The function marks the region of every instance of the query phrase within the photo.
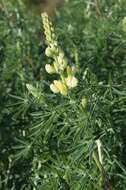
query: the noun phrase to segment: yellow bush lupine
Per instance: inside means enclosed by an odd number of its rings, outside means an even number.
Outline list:
[[[64,53],[57,43],[57,39],[55,34],[53,26],[48,17],[47,13],[43,13],[42,16],[43,25],[46,39],[47,45],[47,47],[45,51],[46,56],[47,56],[54,59],[53,63],[50,65],[51,64],[46,64],[45,67],[46,71],[50,74],[51,74],[55,73],[59,75],[59,80],[54,80],[52,84],[50,85],[50,89],[55,93],[60,93],[65,96],[69,94],[68,93],[69,89],[74,88],[76,87],[78,83],[78,79],[74,76],[75,74],[75,67],[71,67],[68,65],[68,61],[64,54]]]

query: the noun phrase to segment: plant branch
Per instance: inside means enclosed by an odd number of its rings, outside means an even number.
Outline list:
[[[102,17],[102,13],[100,5],[99,0],[93,0],[94,2],[95,7],[97,16],[100,17]]]

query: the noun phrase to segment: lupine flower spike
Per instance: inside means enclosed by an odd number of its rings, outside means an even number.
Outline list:
[[[59,75],[59,80],[54,80],[52,84],[50,85],[50,89],[55,93],[59,93],[65,96],[67,96],[69,89],[73,88],[77,86],[78,82],[77,78],[73,75],[75,75],[75,68],[71,67],[68,65],[68,61],[64,54],[64,53],[60,47],[59,46],[57,40],[52,23],[49,19],[47,13],[42,13],[42,18],[44,30],[45,35],[46,39],[47,47],[45,51],[46,56],[52,58],[54,60],[52,64],[46,64],[45,67],[46,71],[50,74],[54,74],[54,73]]]

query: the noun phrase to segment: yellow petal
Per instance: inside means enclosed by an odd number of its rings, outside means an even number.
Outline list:
[[[68,76],[66,80],[66,83],[69,88],[73,88],[77,86],[78,82],[77,78],[73,76]]]
[[[50,87],[51,91],[55,93],[59,93],[59,89],[53,84],[51,84]]]
[[[51,74],[55,73],[55,69],[54,66],[50,65],[51,64],[46,64],[45,67],[46,71],[50,74]]]
[[[55,80],[54,83],[54,84],[58,90],[59,90],[62,95],[66,96],[68,94],[68,90],[65,84],[64,84],[60,81]]]

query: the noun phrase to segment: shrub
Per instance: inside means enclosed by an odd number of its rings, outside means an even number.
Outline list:
[[[91,3],[91,1],[72,0],[68,2],[60,12],[57,12],[55,20],[49,19],[48,15],[44,14],[43,19],[43,28],[41,18],[42,17],[28,14],[22,1],[13,2],[1,1],[0,24],[3,26],[0,32],[0,106],[1,110],[0,117],[0,149],[1,153],[0,158],[0,189],[12,190],[37,190],[41,189],[46,190],[57,190],[61,189],[80,190],[92,189],[96,190],[105,189],[109,190],[114,189],[125,189],[126,185],[125,152],[125,139],[126,91],[125,78],[126,74],[125,53],[126,44],[125,17],[125,1],[103,1],[99,4],[97,0]]]

